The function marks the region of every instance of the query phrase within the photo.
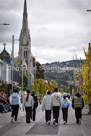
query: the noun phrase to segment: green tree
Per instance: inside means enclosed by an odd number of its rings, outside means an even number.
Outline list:
[[[90,46],[88,51],[87,53],[84,49],[84,52],[86,60],[84,62],[82,71],[83,79],[83,87],[82,85],[83,89],[82,92],[83,90],[83,98],[86,99],[84,100],[88,102],[89,106],[89,112],[91,115],[91,46]]]
[[[56,81],[53,81],[53,84],[51,81],[47,81],[46,79],[46,81],[42,79],[36,79],[35,78],[34,83],[32,86],[32,90],[35,90],[37,95],[38,95],[40,103],[42,98],[44,95],[45,95],[47,90],[51,90],[49,91],[53,92],[53,88],[56,87],[57,87],[57,85]],[[54,83],[54,87],[53,85]]]

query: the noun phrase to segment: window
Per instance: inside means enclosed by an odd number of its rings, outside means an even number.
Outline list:
[[[27,51],[24,51],[24,58],[27,58]]]

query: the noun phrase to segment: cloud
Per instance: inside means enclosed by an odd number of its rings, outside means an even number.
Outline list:
[[[88,47],[88,43],[91,42],[91,36],[90,38],[91,32],[91,13],[86,12],[87,9],[90,9],[91,1],[89,0],[27,0],[28,20],[28,24],[30,31],[31,39],[31,43],[32,53],[40,63],[43,63],[57,61],[64,61],[69,59],[69,60],[73,59],[74,51],[78,53],[78,58],[82,57],[83,59],[84,57],[83,47],[87,49]],[[0,24],[0,52],[3,48],[3,42],[7,42],[7,46],[6,46],[8,51],[11,52],[12,46],[12,36],[14,33],[15,37],[15,56],[19,55],[18,54],[19,44],[16,39],[19,39],[20,31],[22,27],[23,8],[24,4],[24,0],[18,0],[20,1],[14,0],[4,0],[0,0],[0,23],[10,23],[10,26],[1,26]]]

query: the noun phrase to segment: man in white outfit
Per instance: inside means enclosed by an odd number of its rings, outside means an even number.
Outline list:
[[[46,124],[50,125],[51,119],[51,108],[52,110],[51,103],[51,96],[50,91],[47,90],[46,94],[47,95],[43,97],[42,106],[42,111],[46,110],[45,111],[45,116]]]
[[[59,112],[61,105],[61,97],[59,93],[58,92],[58,88],[56,88],[55,87],[54,92],[51,96],[51,100],[53,112],[53,124],[58,125]]]

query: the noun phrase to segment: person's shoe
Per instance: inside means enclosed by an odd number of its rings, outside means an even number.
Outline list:
[[[50,125],[50,121],[48,121],[48,125]]]
[[[79,124],[81,124],[81,119],[79,119]]]
[[[56,126],[58,126],[58,123],[55,123]]]
[[[15,118],[11,117],[11,123],[13,123],[14,119]]]
[[[66,121],[64,121],[64,125],[66,125]]]
[[[48,122],[45,123],[48,125]]]
[[[78,123],[80,122],[76,121],[77,124],[80,124]]]
[[[57,120],[53,119],[53,125],[55,125],[56,121]]]
[[[30,123],[26,123],[26,126],[30,125],[28,124]]]

